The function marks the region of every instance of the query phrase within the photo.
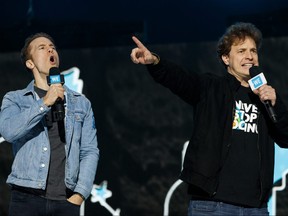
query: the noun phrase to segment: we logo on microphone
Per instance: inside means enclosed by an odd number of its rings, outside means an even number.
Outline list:
[[[249,80],[248,81],[249,84],[251,89],[252,89],[252,91],[261,87],[262,85],[267,84],[267,81],[263,73],[262,73],[258,74],[258,75],[254,77]]]
[[[53,75],[49,77],[50,81],[51,84],[60,83],[61,83],[61,79],[60,75]]]

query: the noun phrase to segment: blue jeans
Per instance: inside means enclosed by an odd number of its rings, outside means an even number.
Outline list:
[[[188,216],[208,216],[206,215],[212,216],[210,215],[219,216],[227,215],[234,216],[269,216],[269,213],[267,208],[247,208],[234,205],[228,204],[221,202],[210,201],[194,200],[190,200],[188,211]]]
[[[9,216],[80,216],[80,206],[72,204],[66,200],[49,200],[42,197],[27,193],[15,190],[11,190],[11,198],[9,210]]]

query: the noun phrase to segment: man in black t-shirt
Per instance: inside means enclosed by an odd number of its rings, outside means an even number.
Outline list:
[[[219,76],[207,73],[203,74],[189,73],[179,66],[169,61],[162,59],[156,54],[149,51],[135,36],[131,37],[137,46],[131,53],[131,60],[137,64],[144,64],[155,81],[168,88],[174,93],[193,107],[194,112],[193,133],[186,151],[183,167],[179,178],[188,184],[188,192],[191,196],[188,212],[188,216],[199,215],[269,215],[267,208],[268,197],[273,184],[274,154],[274,142],[283,147],[288,148],[288,111],[275,89],[268,83],[253,91],[249,88],[250,68],[254,66],[259,66],[258,53],[262,39],[261,31],[250,23],[237,23],[230,26],[219,40],[217,50],[219,58],[226,69],[228,73],[223,76]],[[269,100],[277,116],[277,122],[270,118],[263,102]]]

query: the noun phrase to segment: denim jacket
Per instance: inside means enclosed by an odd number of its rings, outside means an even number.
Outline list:
[[[25,89],[9,92],[3,98],[0,116],[0,133],[6,141],[12,144],[13,152],[15,157],[13,163],[11,172],[6,183],[11,184],[38,189],[45,189],[48,172],[50,153],[50,146],[48,136],[48,131],[44,116],[51,108],[47,107],[34,91],[34,80]],[[98,163],[99,154],[94,117],[90,101],[84,96],[64,86],[66,97],[65,130],[66,141],[65,148],[66,157],[65,168],[65,183],[67,187],[73,191],[81,194],[86,198],[89,196],[92,189]]]

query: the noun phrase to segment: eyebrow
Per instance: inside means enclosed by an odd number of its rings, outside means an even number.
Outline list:
[[[257,50],[257,48],[255,47],[253,48],[240,48],[237,50]]]
[[[42,46],[46,46],[46,44],[42,43],[38,45],[37,48]],[[47,46],[52,47],[57,47],[52,43],[51,43]]]

